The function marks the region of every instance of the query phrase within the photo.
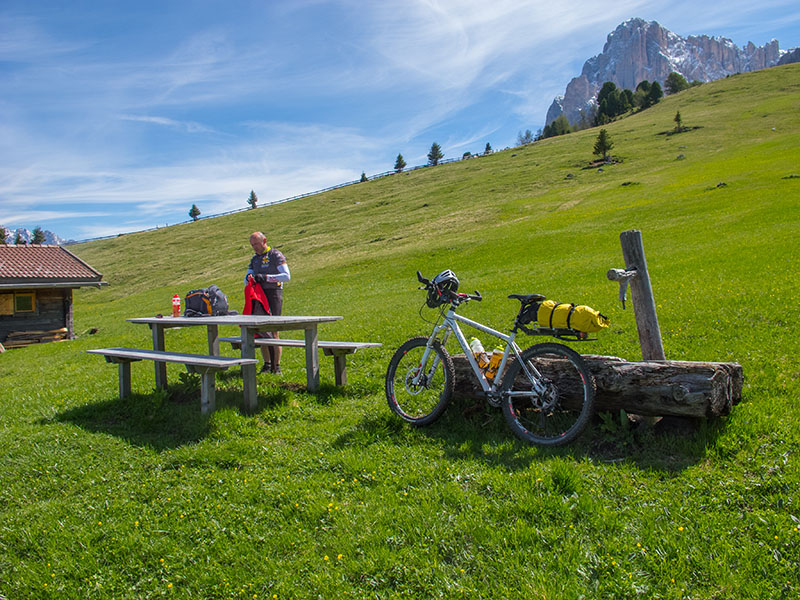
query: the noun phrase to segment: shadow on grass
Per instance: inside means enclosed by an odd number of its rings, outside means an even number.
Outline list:
[[[567,457],[612,465],[623,464],[657,472],[666,477],[677,475],[686,468],[704,460],[708,450],[727,425],[726,418],[711,421],[664,419],[654,426],[639,426],[619,421],[617,425],[609,425],[608,415],[596,414],[581,436],[574,442],[565,446],[553,447],[534,446],[516,438],[507,425],[501,410],[488,406],[484,401],[463,397],[454,399],[440,419],[428,427],[414,428],[386,409],[381,415],[366,415],[354,428],[338,437],[334,446],[360,446],[367,448],[372,445],[393,442],[399,445],[424,443],[424,438],[434,442],[453,460],[471,459],[514,470],[529,468],[531,463],[555,457]]]
[[[42,424],[53,422],[71,423],[91,432],[113,435],[135,446],[151,448],[158,451],[169,450],[199,442],[208,436],[210,429],[209,416],[201,415],[199,382],[190,377],[181,377],[181,381],[169,385],[166,391],[157,390],[147,394],[134,393],[123,399],[116,397],[66,410],[50,418],[41,420]],[[346,390],[331,384],[322,384],[315,393],[307,393],[305,384],[274,378],[273,382],[259,382],[257,410],[252,414],[245,410],[241,385],[236,385],[232,379],[217,381],[216,410],[232,408],[245,417],[262,416],[265,412],[294,403],[311,401],[321,405],[332,404],[337,397],[345,396]]]
[[[132,394],[124,399],[116,398],[84,405],[58,413],[50,420],[58,422],[74,424],[90,432],[108,434],[122,439],[135,446],[149,447],[159,451],[172,449],[197,442],[204,438],[208,430],[208,419],[200,414],[199,397],[194,401],[174,401],[170,399],[168,392],[154,392],[150,394]],[[218,392],[217,399],[218,405],[227,394]]]

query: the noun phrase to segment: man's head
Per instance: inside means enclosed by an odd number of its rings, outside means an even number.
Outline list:
[[[267,243],[266,236],[261,232],[255,232],[251,234],[249,240],[250,244],[256,254],[263,254],[267,247]]]

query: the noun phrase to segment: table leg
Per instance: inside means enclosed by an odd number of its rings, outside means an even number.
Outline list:
[[[150,325],[152,332],[154,350],[161,351],[165,351],[165,345],[164,328],[157,324],[152,324]],[[167,385],[167,370],[165,362],[155,361],[155,378],[156,388],[166,389]]]
[[[215,356],[219,356],[218,325],[208,325],[207,328],[208,338],[208,342],[209,354]]]
[[[242,373],[244,396],[244,405],[247,412],[255,412],[257,405],[257,364],[242,365]],[[241,358],[255,359],[255,353],[254,330],[246,327],[241,327]]]
[[[313,392],[319,388],[320,378],[319,367],[318,340],[317,329],[315,325],[305,330],[305,347],[306,357],[307,387],[308,391]]]

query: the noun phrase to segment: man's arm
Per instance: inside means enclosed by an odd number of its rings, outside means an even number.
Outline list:
[[[289,269],[287,263],[282,264],[278,265],[278,273],[271,275],[266,275],[266,282],[286,282],[290,281],[291,277]]]

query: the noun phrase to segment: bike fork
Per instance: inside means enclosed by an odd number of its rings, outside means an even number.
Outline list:
[[[427,387],[427,384],[435,373],[439,363],[439,355],[434,352],[434,359],[428,368],[428,361],[432,352],[434,342],[435,342],[439,333],[444,326],[437,326],[428,340],[426,347],[417,369],[417,372],[411,381],[412,385],[417,386],[421,385]],[[441,347],[445,345],[451,330],[447,329],[440,342]]]

